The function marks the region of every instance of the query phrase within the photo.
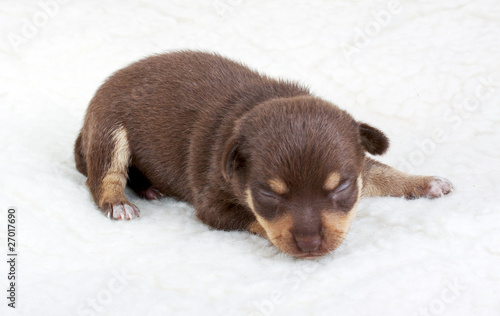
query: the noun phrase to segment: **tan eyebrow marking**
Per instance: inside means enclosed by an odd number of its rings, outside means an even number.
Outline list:
[[[288,192],[288,188],[286,184],[280,179],[278,178],[274,178],[276,179],[269,180],[268,183],[272,191],[273,191],[278,194],[284,194]]]
[[[330,191],[336,188],[338,185],[341,179],[341,175],[337,172],[332,172],[328,177],[325,182],[323,187],[326,191]]]

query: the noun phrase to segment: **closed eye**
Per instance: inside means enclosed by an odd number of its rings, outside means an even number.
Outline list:
[[[271,198],[276,200],[280,200],[280,197],[275,193],[271,191],[263,189],[260,189],[259,192],[263,197],[267,198]]]
[[[358,179],[352,178],[349,179],[346,179],[340,182],[340,183],[328,196],[332,204],[332,208],[335,210],[349,212],[347,211],[351,210],[354,204],[357,200],[359,196],[356,184]]]
[[[347,181],[342,182],[340,185],[335,188],[333,192],[336,193],[346,190],[351,184],[351,181],[349,180],[345,180]]]
[[[351,186],[352,182],[350,179],[347,179],[343,181],[333,190],[329,193],[330,198],[337,199],[337,195],[348,190]]]

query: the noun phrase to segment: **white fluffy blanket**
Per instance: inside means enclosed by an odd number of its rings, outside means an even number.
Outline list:
[[[1,236],[0,315],[37,315],[500,315],[500,214],[499,206],[500,57],[500,6],[497,0],[387,1],[212,0],[206,1],[167,0],[120,1],[20,0],[0,4],[0,232]],[[300,81],[319,95],[346,109],[356,117],[384,130],[391,139],[391,150],[382,158],[384,162],[413,173],[445,176],[453,181],[456,191],[443,199],[407,201],[401,198],[365,198],[344,245],[332,254],[314,261],[295,260],[280,253],[265,240],[244,232],[215,232],[196,220],[192,206],[168,198],[152,202],[139,199],[127,190],[131,200],[142,210],[142,218],[127,222],[107,220],[96,208],[85,185],[85,178],[75,170],[72,149],[90,97],[110,73],[146,55],[179,49],[212,50],[241,61],[269,75]],[[10,206],[17,207],[16,310],[8,307],[7,211]]]

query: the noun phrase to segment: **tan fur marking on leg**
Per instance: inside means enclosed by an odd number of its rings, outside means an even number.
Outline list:
[[[363,188],[363,196],[403,196],[408,198],[429,197],[430,184],[437,178],[429,176],[420,176],[408,174],[373,160],[369,159],[366,163],[364,174],[365,180],[365,185]]]
[[[326,191],[330,191],[335,189],[339,184],[341,179],[341,175],[337,172],[332,172],[328,177],[325,182],[323,187]]]
[[[271,180],[269,180],[268,183],[271,189],[271,190],[280,195],[287,193],[289,189],[288,188],[286,184],[281,179],[277,178]]]
[[[390,195],[391,191],[395,191],[391,187],[399,186],[398,180],[407,175],[395,170],[381,165],[375,165],[369,169],[366,179],[365,185],[363,188],[363,196],[379,196]]]
[[[124,190],[127,180],[127,171],[130,160],[130,152],[126,130],[122,125],[118,129],[113,132],[113,140],[115,144],[112,156],[110,168],[108,170],[102,181],[101,190],[102,194],[99,203],[102,208],[104,203],[111,203],[121,201],[126,201]]]

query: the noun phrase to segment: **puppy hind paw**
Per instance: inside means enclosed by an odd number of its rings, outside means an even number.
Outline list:
[[[453,183],[452,185],[451,181],[445,178],[441,177],[432,177],[430,181],[428,182],[427,187],[427,191],[425,195],[424,196],[428,198],[436,198],[441,197],[450,193],[454,190]]]
[[[104,211],[105,216],[111,219],[122,220],[129,220],[140,216],[140,211],[135,205],[128,203],[121,203],[117,204],[108,204],[104,207]]]
[[[145,192],[145,198],[149,200],[153,200],[158,199],[164,196],[163,195],[158,189],[157,189],[153,187],[149,187]]]
[[[152,186],[149,187],[143,190],[138,191],[137,194],[142,198],[144,198],[148,200],[155,200],[160,198],[164,196],[159,190]]]

